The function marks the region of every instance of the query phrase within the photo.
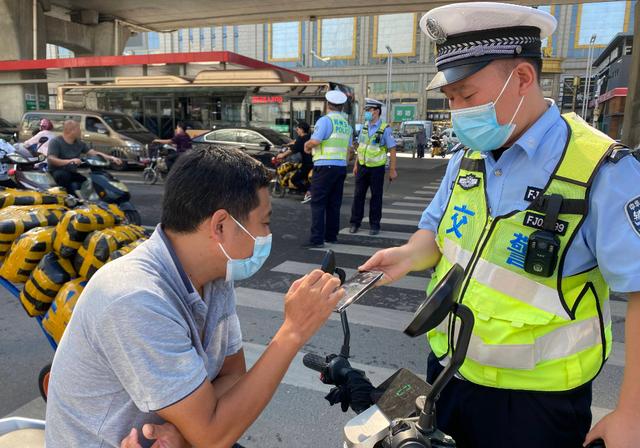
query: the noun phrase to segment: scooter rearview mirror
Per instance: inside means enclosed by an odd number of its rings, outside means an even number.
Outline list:
[[[438,326],[446,317],[452,309],[456,299],[460,285],[464,276],[464,269],[456,263],[436,286],[428,297],[420,306],[415,313],[413,319],[403,332],[410,337],[416,337],[422,335]]]

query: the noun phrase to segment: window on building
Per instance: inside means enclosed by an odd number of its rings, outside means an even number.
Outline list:
[[[318,40],[319,46],[319,54],[323,57],[339,58],[348,59],[355,58],[356,40],[356,18],[353,17],[349,18],[342,18],[324,19],[319,22],[319,36]]]
[[[592,35],[596,35],[595,45],[606,46],[618,32],[627,32],[630,10],[630,1],[613,1],[611,2],[587,3],[578,5],[578,19],[577,23],[575,45],[577,48],[589,46]]]
[[[212,27],[210,28],[211,36],[211,47],[212,49],[216,49],[216,27]]]
[[[374,57],[384,57],[388,55],[388,51],[387,47],[391,48],[391,53],[395,56],[414,56],[416,52],[416,38],[417,16],[413,13],[403,13],[399,14],[393,14],[376,16],[374,23]]]
[[[547,37],[542,40],[541,49],[542,47],[543,54],[548,55],[550,55],[552,51],[552,39],[551,37]],[[541,6],[538,6],[537,9],[548,13],[552,15],[554,14],[554,10],[553,6],[545,5]]]
[[[301,22],[282,22],[269,24],[269,59],[273,61],[295,61],[300,58],[301,48]]]
[[[155,32],[148,32],[147,35],[147,46],[149,50],[159,50],[160,48],[160,41],[159,34]]]

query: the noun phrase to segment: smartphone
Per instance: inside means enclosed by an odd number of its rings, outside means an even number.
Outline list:
[[[365,293],[371,289],[380,278],[384,275],[383,272],[375,271],[364,271],[357,273],[352,277],[344,282],[342,286],[345,290],[345,294],[341,300],[337,305],[335,309],[336,312],[341,312],[353,303],[359,300]]]

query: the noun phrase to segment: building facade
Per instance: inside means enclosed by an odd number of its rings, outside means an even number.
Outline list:
[[[409,119],[427,119],[446,122],[449,118],[447,102],[440,92],[426,92],[425,87],[436,72],[434,64],[435,46],[419,29],[418,22],[421,15],[417,13],[394,14],[243,25],[216,26],[200,28],[187,28],[169,33],[147,33],[137,34],[129,40],[125,54],[136,54],[227,50],[306,73],[316,79],[324,79],[343,83],[354,88],[357,101],[361,104],[366,96],[385,101],[386,97],[388,56],[392,56],[391,100],[393,122]],[[593,52],[593,59],[597,59],[615,35],[633,30],[633,9],[636,2],[626,1],[614,1],[568,5],[539,6],[556,17],[559,25],[555,34],[544,42],[545,59],[541,83],[545,95],[556,100],[564,112],[580,109],[584,93],[584,80],[590,45]]]

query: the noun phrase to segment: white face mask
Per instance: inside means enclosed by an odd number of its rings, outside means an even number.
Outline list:
[[[228,260],[226,270],[226,281],[239,280],[247,279],[256,273],[262,266],[270,254],[272,239],[272,234],[264,236],[255,237],[231,215],[235,223],[254,240],[254,249],[251,257],[243,259],[232,259],[227,253],[223,246],[219,243],[220,248]]]

